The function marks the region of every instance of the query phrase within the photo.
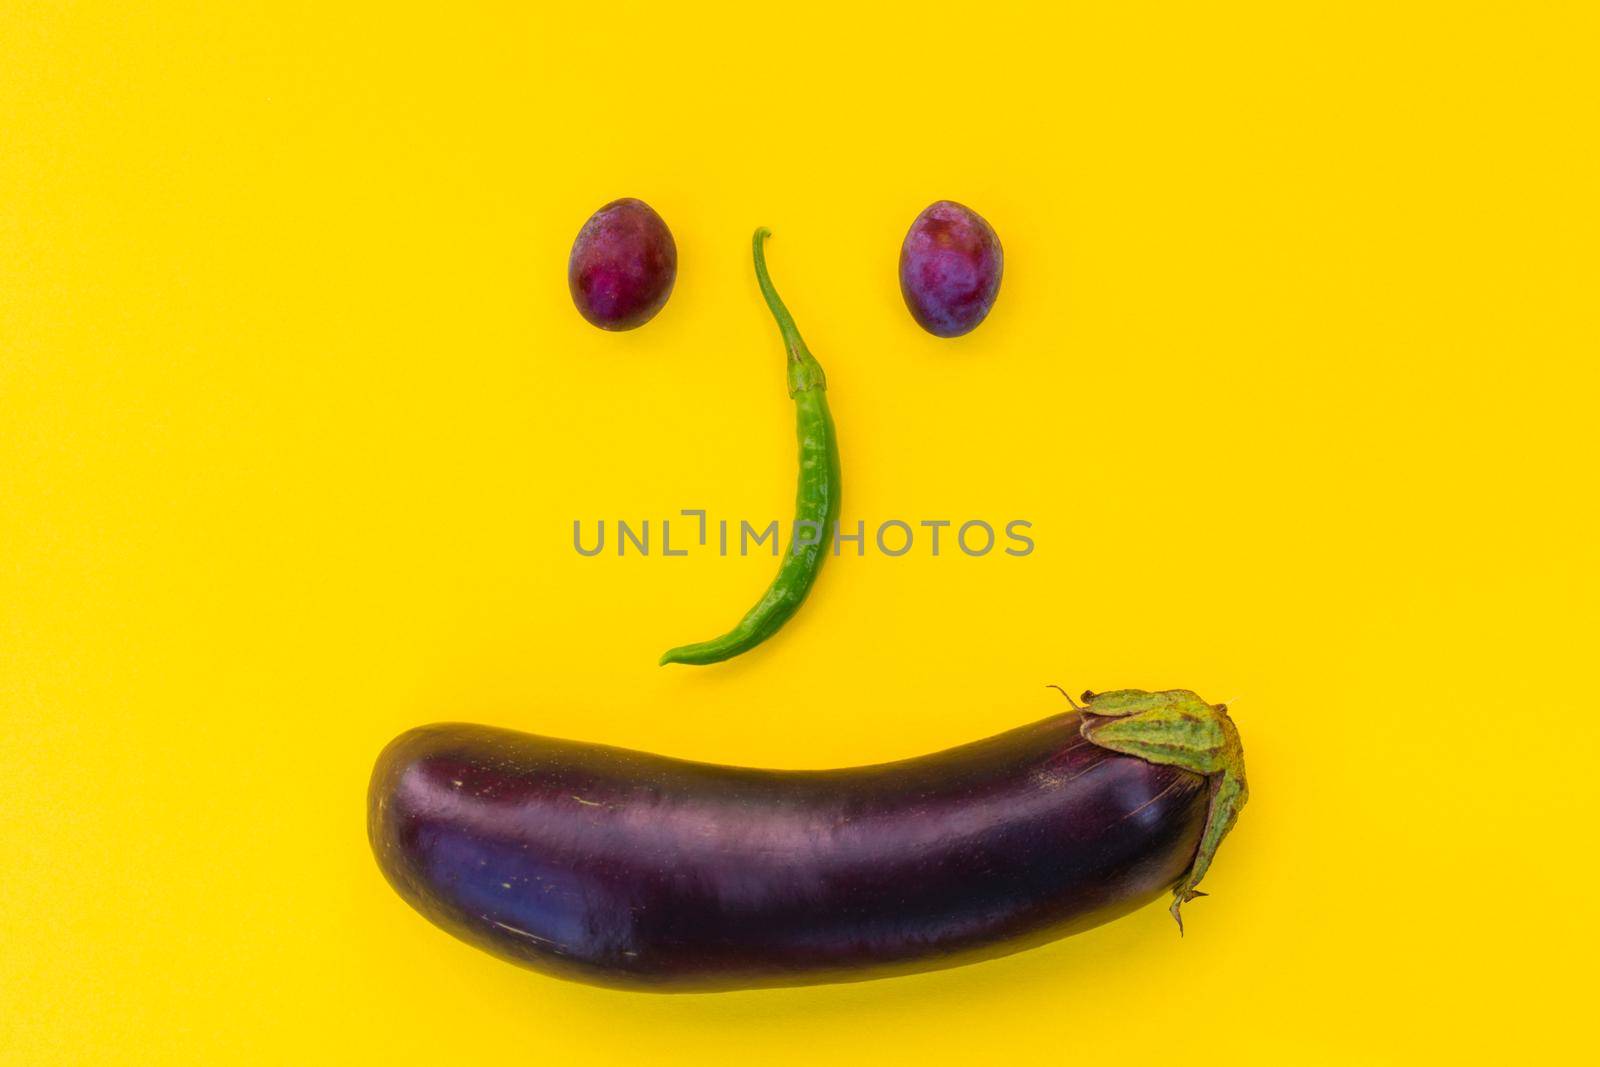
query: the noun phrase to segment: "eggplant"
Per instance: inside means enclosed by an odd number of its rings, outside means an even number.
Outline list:
[[[1087,706],[939,753],[897,762],[839,770],[763,770],[714,765],[470,724],[448,723],[415,728],[390,743],[377,760],[368,797],[368,835],[382,874],[410,905],[445,931],[499,957],[552,975],[612,987],[662,991],[716,990],[854,980],[945,967],[1016,952],[1124,915],[1172,889],[1176,918],[1244,802],[1243,756],[1226,709],[1181,690],[1158,692],[1085,693]]]

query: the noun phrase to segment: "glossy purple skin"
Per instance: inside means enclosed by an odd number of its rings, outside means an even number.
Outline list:
[[[988,316],[998,293],[1003,270],[1003,251],[995,231],[982,217],[961,204],[945,200],[930,205],[913,222],[903,242],[898,266],[902,293],[914,319],[925,329],[939,337],[954,337],[970,332]]]
[[[778,771],[718,766],[474,725],[442,724],[413,729],[393,742],[378,759],[369,791],[369,838],[382,871],[403,898],[439,927],[495,955],[554,975],[608,986],[664,991],[709,990],[853,980],[942,967],[1015,952],[1121,916],[1169,890],[1192,862],[1207,814],[1208,786],[1201,776],[1099,749],[1079,736],[1080,715],[1071,712],[921,759],[844,770]]]
[[[643,201],[626,197],[603,206],[587,220],[574,241],[569,258],[569,287],[575,304],[585,319],[595,326],[612,331],[630,330],[646,323],[660,311],[670,295],[676,278],[677,254],[674,239],[662,218]]]

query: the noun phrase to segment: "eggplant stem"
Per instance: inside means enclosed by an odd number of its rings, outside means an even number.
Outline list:
[[[1075,702],[1069,692],[1064,688],[1058,685],[1052,683],[1047,685],[1047,688],[1053,688],[1060,692],[1074,709],[1080,711],[1085,710]]]
[[[1152,763],[1175,766],[1207,778],[1210,789],[1207,819],[1192,865],[1174,887],[1170,912],[1183,933],[1181,905],[1204,894],[1195,888],[1207,872],[1222,841],[1232,829],[1249,795],[1239,734],[1223,704],[1210,705],[1188,690],[1157,692],[1122,690],[1085,697],[1090,715],[1079,728],[1083,736],[1092,743],[1120,754],[1138,757]]]

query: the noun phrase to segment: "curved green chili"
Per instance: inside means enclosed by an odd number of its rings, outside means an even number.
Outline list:
[[[804,343],[789,312],[771,283],[764,256],[763,241],[771,232],[760,227],[753,236],[754,263],[759,287],[778,325],[788,356],[788,390],[796,405],[800,461],[795,520],[790,546],[768,591],[732,630],[711,640],[669,649],[659,663],[711,664],[746,652],[776,633],[805,600],[826,557],[840,509],[840,467],[835,430],[826,400],[825,374]]]

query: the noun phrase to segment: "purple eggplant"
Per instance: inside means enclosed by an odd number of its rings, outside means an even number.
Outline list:
[[[433,724],[400,735],[379,757],[369,789],[368,834],[382,873],[407,902],[442,929],[499,957],[555,975],[606,986],[664,991],[712,990],[853,980],[942,967],[1016,952],[1120,916],[1172,889],[1176,908],[1187,898],[1243,800],[1242,758],[1227,712],[1188,693],[1122,691],[1090,697],[1087,707],[926,757],[844,770],[761,770],[713,765],[469,724]],[[1160,750],[1154,758],[1118,751],[1141,746]]]

